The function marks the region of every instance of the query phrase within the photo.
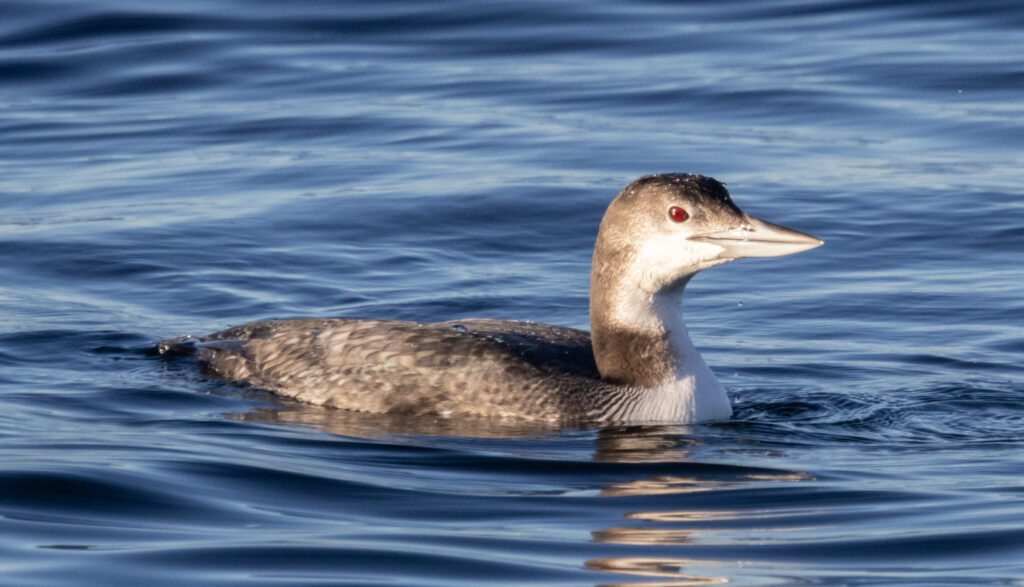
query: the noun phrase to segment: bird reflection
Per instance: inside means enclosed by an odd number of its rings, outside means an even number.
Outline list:
[[[602,584],[602,587],[685,587],[727,583],[729,579],[721,577],[711,577],[692,574],[683,571],[692,567],[707,564],[701,561],[682,558],[662,557],[622,557],[620,558],[611,558],[593,559],[586,562],[586,567],[595,570],[618,574],[671,579],[667,581],[622,582],[610,584]]]
[[[622,524],[591,531],[591,542],[596,545],[621,545],[648,550],[637,556],[606,556],[583,561],[584,568],[614,575],[644,578],[641,582],[600,583],[606,587],[676,587],[728,583],[743,565],[737,561],[699,558],[709,544],[725,546],[748,540],[758,533],[800,530],[797,524],[786,526],[786,521],[807,520],[808,510],[720,508],[735,491],[771,484],[789,484],[814,480],[811,475],[798,471],[720,463],[714,447],[716,434],[728,434],[730,446],[735,446],[738,434],[727,427],[689,426],[607,426],[592,430],[563,431],[548,424],[490,419],[405,417],[398,415],[374,415],[285,403],[275,398],[276,408],[264,408],[227,416],[234,419],[292,425],[311,426],[330,434],[369,439],[432,437],[517,438],[576,438],[576,444],[558,446],[570,449],[552,458],[575,464],[589,457],[602,479],[587,489],[597,499],[609,499],[602,509],[614,511],[617,503],[649,506],[643,511],[621,511]],[[568,467],[565,476],[572,481],[555,481],[571,485],[580,481]],[[669,506],[656,510],[650,505]],[[574,495],[582,495],[577,486]]]
[[[396,435],[411,436],[454,436],[474,438],[531,438],[564,436],[567,432],[588,432],[585,426],[568,431],[549,423],[479,417],[434,418],[396,414],[375,414],[323,408],[267,396],[276,406],[272,408],[258,408],[242,413],[226,414],[226,418],[266,423],[310,426],[331,434],[357,438],[378,439]],[[606,426],[588,431],[596,434],[592,461],[623,463],[688,462],[690,455],[689,447],[701,445],[694,435],[694,427],[685,425],[673,426],[628,426],[610,427]]]
[[[434,418],[394,414],[371,414],[344,410],[328,409],[296,403],[292,404],[274,400],[282,407],[270,408],[258,408],[248,412],[226,415],[232,419],[265,423],[310,426],[331,434],[356,438],[379,439],[397,435],[444,436],[457,436],[477,438],[533,438],[559,435],[561,431],[550,424],[539,422],[466,417],[452,418]]]

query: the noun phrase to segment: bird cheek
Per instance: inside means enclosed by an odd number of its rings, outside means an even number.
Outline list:
[[[726,258],[726,249],[722,246],[707,242],[695,242],[693,246],[693,257],[702,261],[712,261]]]

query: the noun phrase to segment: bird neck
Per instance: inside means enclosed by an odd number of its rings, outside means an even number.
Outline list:
[[[685,366],[694,361],[702,361],[690,339],[683,321],[681,303],[686,279],[671,287],[651,294],[614,279],[592,279],[590,316],[592,342],[596,363],[603,379],[611,383],[640,388],[655,387],[676,379]]]
[[[640,393],[630,400],[616,403],[609,409],[617,416],[631,420],[694,422],[728,418],[733,412],[726,392],[692,343],[683,320],[681,302],[688,276],[672,287],[653,293],[645,293],[636,288],[618,287],[613,283],[591,283],[591,338],[595,359],[603,381]]]

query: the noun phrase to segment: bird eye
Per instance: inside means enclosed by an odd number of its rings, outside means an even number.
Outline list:
[[[686,221],[689,217],[688,213],[682,207],[676,206],[672,206],[669,210],[669,216],[673,221],[678,223]]]

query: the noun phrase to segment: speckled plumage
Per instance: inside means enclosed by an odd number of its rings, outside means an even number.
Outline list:
[[[436,323],[343,319],[314,319],[253,322],[198,338],[178,337],[158,344],[161,354],[194,354],[210,376],[245,383],[311,404],[364,412],[426,416],[476,415],[550,421],[691,422],[727,418],[731,413],[728,397],[691,342],[682,319],[681,300],[686,283],[697,271],[744,256],[774,256],[802,251],[823,244],[812,237],[750,217],[735,206],[723,185],[711,178],[685,174],[644,176],[626,187],[608,206],[595,243],[591,279],[591,332],[536,323],[478,319]],[[672,207],[685,208],[685,214],[671,214]]]
[[[595,416],[623,393],[602,382],[592,354],[589,333],[580,330],[526,322],[475,319],[436,323],[343,319],[312,319],[254,322],[195,339],[183,338],[161,342],[163,352],[192,351],[211,377],[242,382],[311,404],[359,411],[421,415],[465,414],[515,417],[538,420],[561,420],[565,414]]]

